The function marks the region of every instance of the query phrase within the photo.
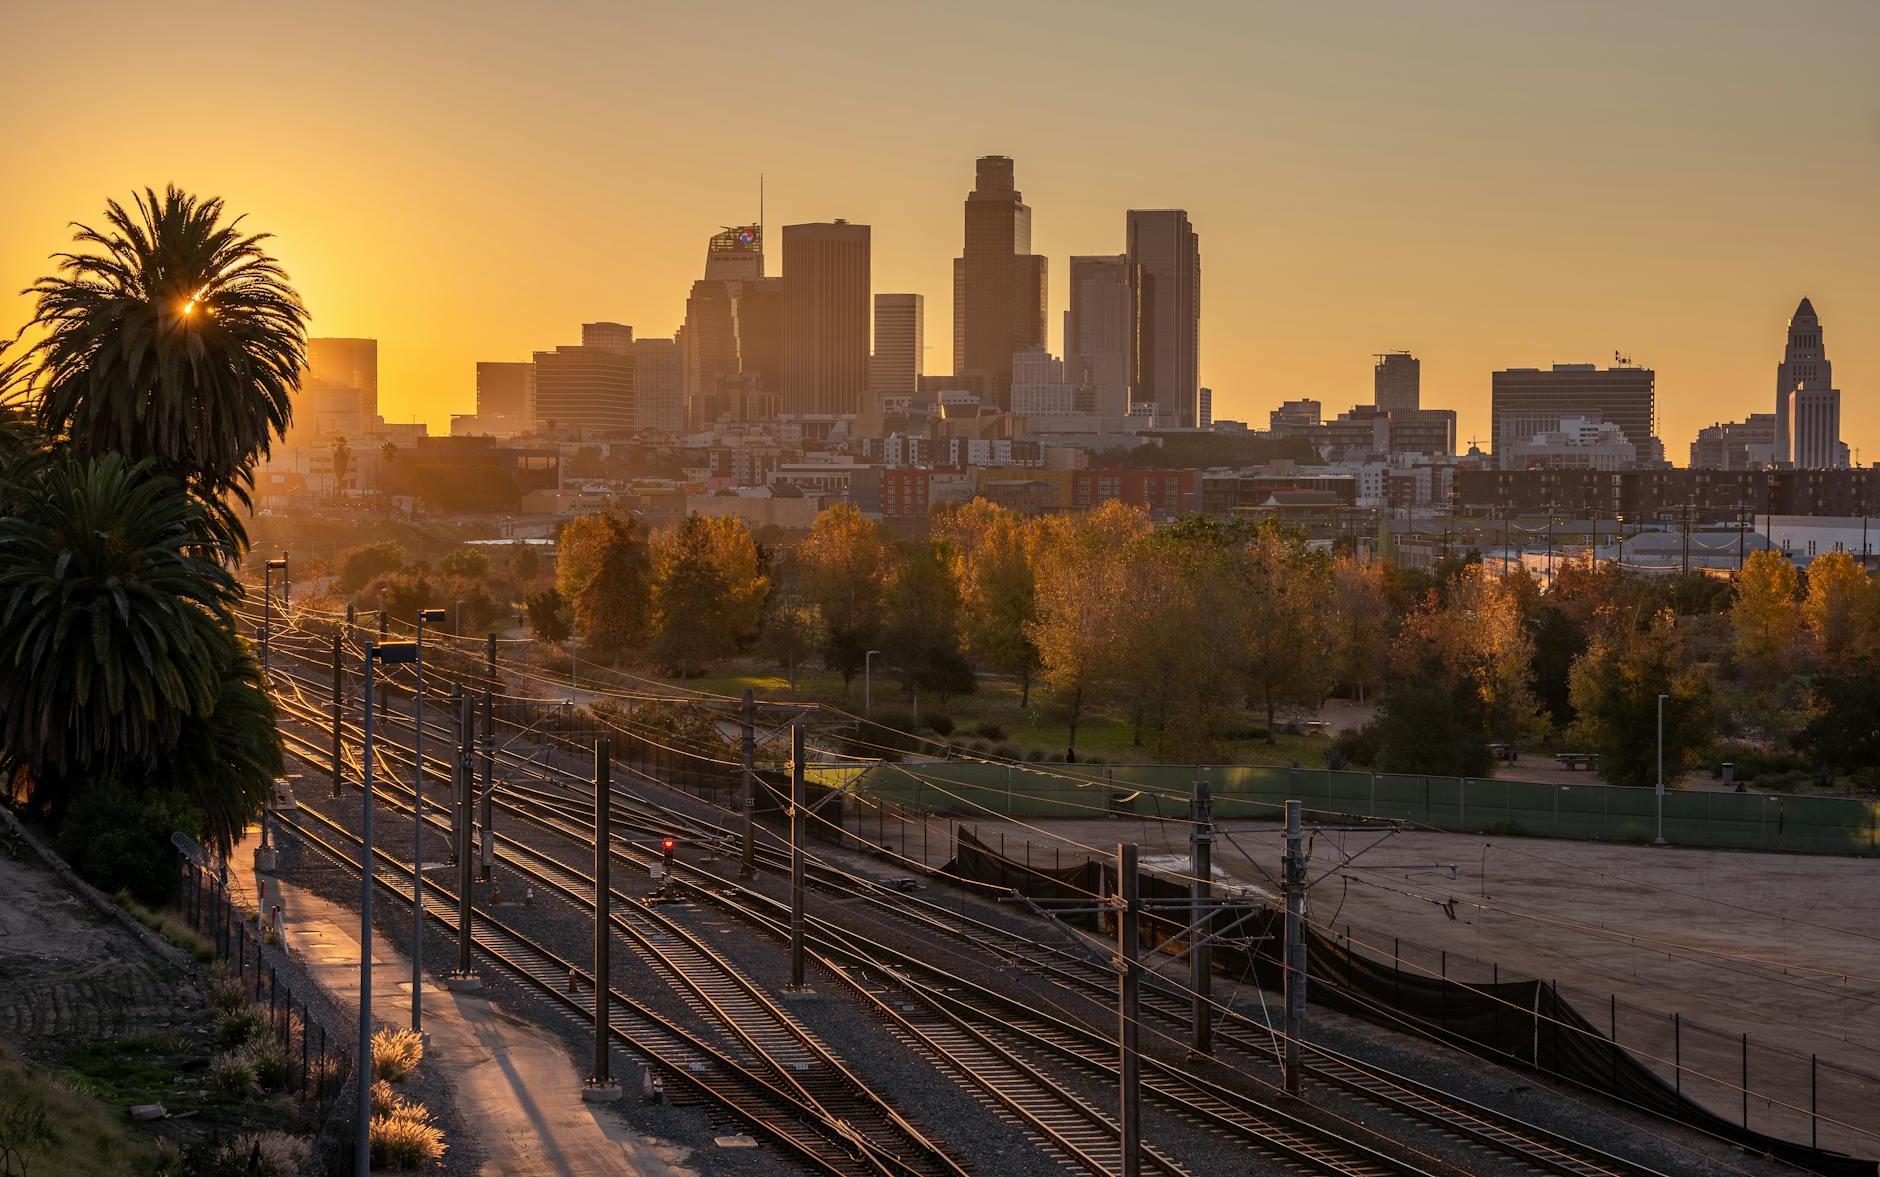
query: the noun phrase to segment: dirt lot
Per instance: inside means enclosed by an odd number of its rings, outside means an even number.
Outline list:
[[[1852,858],[1664,848],[1414,832],[1392,834],[1323,830],[1312,843],[1310,920],[1352,938],[1354,949],[1467,982],[1500,978],[1558,980],[1560,992],[1604,1032],[1616,1021],[1618,1037],[1670,1079],[1674,1055],[1684,1065],[1683,1090],[1734,1121],[1742,1115],[1742,1035],[1749,1035],[1750,1126],[1806,1141],[1811,1056],[1818,1056],[1820,1113],[1869,1127],[1880,1075],[1880,940],[1870,916],[1880,905],[1880,863]],[[1138,843],[1145,867],[1187,872],[1187,827],[1138,819],[976,823],[983,838],[1020,860],[1029,850],[1040,866],[1083,856],[1079,844],[1110,852],[1120,840]],[[1273,823],[1228,823],[1214,853],[1217,880],[1271,897],[1279,872],[1280,837]],[[1873,1155],[1880,1143],[1821,1124],[1821,1141]],[[925,841],[931,860],[942,860],[949,832],[937,821]],[[905,845],[918,857],[924,840],[912,829]]]

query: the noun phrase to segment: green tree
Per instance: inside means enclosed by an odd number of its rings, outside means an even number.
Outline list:
[[[347,476],[350,471],[352,454],[351,449],[344,437],[336,437],[331,446],[331,460],[334,483],[334,500],[340,499],[344,493]]]
[[[1600,755],[1599,774],[1615,785],[1646,786],[1657,780],[1659,694],[1665,694],[1663,736],[1666,777],[1673,778],[1711,743],[1714,725],[1712,685],[1702,669],[1684,665],[1676,618],[1668,609],[1656,615],[1642,628],[1621,611],[1607,610],[1599,617],[1587,652],[1575,663],[1571,675],[1571,701],[1577,716],[1573,731],[1576,741]]]
[[[134,464],[114,455],[90,460],[61,454],[43,474],[15,488],[17,509],[0,520],[0,688],[0,767],[27,772],[30,798],[56,817],[64,812],[72,777],[148,765],[174,745],[187,719],[213,714],[235,646],[226,609],[239,590],[215,550],[203,545],[204,506],[146,461]]]
[[[1391,612],[1385,584],[1384,565],[1352,556],[1340,556],[1332,568],[1331,609],[1331,650],[1334,678],[1349,689],[1353,698],[1362,703],[1368,696],[1384,663],[1381,655],[1388,647]]]
[[[575,627],[587,650],[615,660],[644,643],[648,628],[651,598],[651,554],[644,527],[636,518],[611,511],[573,518],[561,532],[557,569],[557,589],[571,605]]]
[[[939,519],[935,531],[947,538],[956,554],[962,606],[962,629],[967,650],[983,667],[1019,680],[1022,706],[1029,707],[1030,689],[1040,667],[1039,653],[1029,631],[1036,618],[1036,586],[1032,538],[1022,518],[1008,509],[976,499]]]
[[[47,333],[39,344],[39,413],[48,433],[66,438],[73,452],[84,456],[121,455],[132,461],[151,459],[163,471],[213,501],[225,492],[244,493],[254,463],[289,426],[293,393],[304,365],[306,312],[276,261],[261,247],[267,236],[241,233],[240,218],[225,221],[221,199],[202,199],[170,186],[161,197],[147,188],[130,208],[108,201],[103,231],[79,225],[74,239],[84,250],[57,255],[59,274],[42,278],[30,288],[37,300],[34,324]]]
[[[554,587],[550,586],[527,596],[523,602],[531,632],[539,639],[555,642],[566,641],[572,632],[571,611],[563,597]]]
[[[820,513],[798,554],[803,590],[816,605],[822,617],[824,663],[842,676],[845,696],[853,677],[864,668],[867,650],[877,647],[882,619],[883,596],[889,576],[890,555],[877,526],[851,505],[841,504]]]
[[[347,550],[341,556],[338,586],[343,593],[357,593],[378,578],[403,567],[406,554],[402,546],[390,541],[380,541]]]
[[[977,683],[963,652],[960,633],[960,594],[951,551],[942,540],[923,544],[898,566],[886,595],[881,645],[888,666],[896,671],[909,694],[925,691],[940,695],[943,701],[952,695],[973,693]]]
[[[1303,537],[1269,522],[1262,523],[1238,552],[1238,608],[1232,618],[1231,651],[1245,683],[1250,706],[1264,712],[1268,743],[1273,743],[1277,708],[1283,704],[1316,706],[1324,699],[1332,672],[1327,629],[1332,587],[1330,566],[1325,556],[1307,549]]]
[[[1461,776],[1486,776],[1494,767],[1488,739],[1489,719],[1482,693],[1453,616],[1433,591],[1423,605],[1406,617],[1389,653],[1390,681],[1379,716],[1376,733],[1379,766],[1389,772]]]
[[[742,520],[691,515],[654,536],[651,620],[653,653],[665,669],[683,679],[699,672],[711,663],[731,655],[756,632],[765,584],[757,572],[757,552]]]
[[[487,554],[475,548],[465,547],[448,552],[440,561],[439,568],[444,574],[469,579],[482,579],[490,573],[491,561]]]
[[[1112,502],[1081,514],[1040,519],[1036,569],[1036,618],[1027,629],[1040,653],[1040,679],[1068,716],[1066,759],[1074,761],[1077,731],[1086,711],[1104,701],[1116,686],[1118,644],[1131,616],[1123,551],[1150,528],[1148,517],[1139,509]]]
[[[1873,776],[1880,768],[1880,666],[1871,659],[1842,663],[1834,672],[1821,676],[1815,683],[1809,720],[1795,738],[1796,746],[1821,766],[1852,776]]]

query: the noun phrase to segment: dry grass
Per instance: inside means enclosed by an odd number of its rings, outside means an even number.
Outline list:
[[[217,1055],[210,1062],[208,1072],[211,1091],[219,1097],[230,1100],[245,1100],[254,1094],[257,1088],[257,1078],[254,1065],[244,1047]]]
[[[423,1058],[424,1046],[422,1036],[407,1029],[381,1029],[374,1034],[372,1040],[372,1065],[375,1078],[397,1083],[407,1077]]]
[[[227,1161],[246,1166],[244,1172],[254,1173],[259,1177],[298,1177],[312,1162],[314,1145],[310,1139],[277,1131],[267,1131],[238,1136],[225,1147],[222,1154]]]
[[[169,908],[152,908],[137,901],[125,891],[119,890],[112,899],[142,924],[168,941],[204,963],[214,960],[215,954],[213,945],[204,937],[192,930],[180,912]]]
[[[310,1085],[314,1098],[322,1100],[331,1098],[337,1094],[341,1085],[341,1069],[339,1061],[335,1056],[329,1056],[314,1058],[310,1064]]]
[[[384,1167],[402,1170],[422,1167],[441,1159],[446,1149],[441,1131],[430,1122],[429,1113],[420,1105],[408,1104],[398,1112],[387,1116],[372,1116],[370,1128],[371,1163],[375,1168]]]
[[[292,1084],[294,1077],[294,1061],[285,1043],[269,1032],[251,1039],[238,1051],[247,1061],[261,1090],[268,1092],[284,1091]]]
[[[217,1017],[216,1030],[218,1041],[225,1047],[236,1048],[269,1036],[270,1028],[267,1011],[258,1005],[244,1004],[235,1008],[222,1011]]]

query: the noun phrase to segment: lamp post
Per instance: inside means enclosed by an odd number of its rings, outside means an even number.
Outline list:
[[[881,652],[872,649],[865,652],[865,671],[864,704],[865,714],[872,714],[872,658]]]
[[[1655,830],[1654,845],[1662,846],[1666,844],[1663,832],[1663,809],[1665,793],[1664,766],[1664,708],[1668,695],[1660,692],[1657,696],[1657,779],[1655,793]]]
[[[371,1012],[372,901],[374,874],[373,823],[372,801],[375,727],[375,713],[372,688],[376,664],[391,665],[417,661],[414,643],[368,643],[365,654],[364,735],[362,786],[361,851],[361,945],[359,971],[359,1025],[355,1144],[355,1171],[362,1174],[370,1172],[370,1118],[372,1017]]]
[[[421,609],[417,612],[414,666],[413,729],[414,733],[414,771],[413,900],[414,904],[411,994],[411,1030],[422,1034],[421,990],[423,965],[423,828],[424,812],[423,645],[426,622],[441,623],[445,617],[442,609]]]
[[[272,575],[277,569],[283,573],[283,586],[284,608],[286,603],[287,560],[285,551],[280,559],[268,559],[264,565],[264,613],[261,631],[261,648],[264,677],[269,669],[269,646],[271,630],[271,609]]]

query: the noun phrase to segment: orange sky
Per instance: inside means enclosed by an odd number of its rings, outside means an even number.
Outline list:
[[[875,289],[927,295],[928,371],[951,368],[950,273],[975,154],[1010,153],[1034,217],[1034,248],[1050,256],[1055,350],[1068,254],[1120,251],[1126,207],[1187,207],[1202,238],[1202,374],[1220,415],[1258,420],[1282,398],[1317,396],[1331,409],[1369,398],[1371,352],[1408,347],[1423,357],[1424,403],[1459,408],[1462,439],[1486,435],[1491,369],[1610,360],[1615,349],[1659,370],[1661,437],[1680,464],[1697,426],[1770,408],[1785,318],[1805,293],[1820,311],[1844,406],[1844,440],[1880,460],[1880,5],[1868,0],[1347,0],[1343,3],[951,3],[655,5],[625,2],[221,4],[1,3],[7,35],[0,47],[0,290],[14,291],[44,272],[71,219],[95,219],[105,197],[168,181],[224,196],[275,242],[323,335],[372,335],[381,341],[381,408],[394,419],[472,410],[474,364],[576,340],[582,319],[625,320],[646,336],[671,334],[712,230],[754,216],[758,172],[766,173],[770,224],[844,217],[873,224]],[[0,295],[0,332],[18,328],[28,304]]]

